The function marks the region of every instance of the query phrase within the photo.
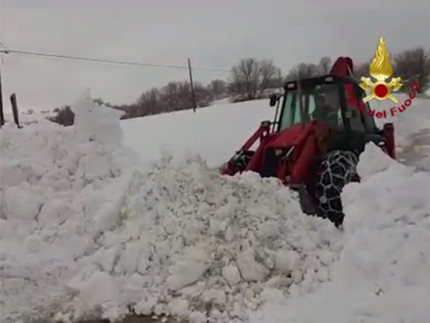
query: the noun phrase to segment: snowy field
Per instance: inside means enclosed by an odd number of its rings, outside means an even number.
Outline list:
[[[232,104],[224,103],[208,108],[198,110],[194,113],[190,110],[161,115],[122,121],[124,136],[124,144],[137,152],[141,160],[146,162],[159,160],[165,150],[175,155],[199,154],[210,167],[219,167],[231,157],[258,127],[261,121],[266,120],[273,121],[275,107],[270,107],[268,100],[258,100],[254,101]],[[397,150],[400,154],[403,150],[409,148],[419,134],[425,135],[430,128],[430,99],[415,98],[411,106],[402,113],[397,112],[394,116],[389,115],[389,109],[393,105],[383,105],[378,102],[372,102],[372,107],[378,111],[385,108],[388,112],[388,117],[383,119],[375,119],[377,124],[382,127],[384,122],[394,122],[395,128]],[[403,103],[407,96],[400,94],[396,97]],[[428,143],[415,149],[429,150]]]
[[[269,106],[268,100],[257,100],[251,102],[231,104],[218,104],[213,107],[198,109],[195,113],[191,110],[176,112],[162,115],[122,121],[125,145],[136,150],[143,161],[155,161],[162,156],[162,150],[166,150],[176,155],[199,154],[206,160],[209,166],[218,166],[227,161],[258,127],[262,120],[273,120],[275,108]]]
[[[428,306],[430,302],[429,199],[428,147],[425,141],[420,150],[424,154],[409,167],[392,160],[370,144],[360,159],[359,172],[364,181],[348,184],[343,193],[346,215],[344,231],[337,230],[328,221],[303,215],[294,194],[273,179],[262,179],[252,173],[224,179],[216,171],[258,126],[261,120],[272,119],[274,109],[269,107],[267,100],[230,105],[222,104],[193,112],[187,111],[119,122],[114,111],[96,108],[87,94],[74,106],[76,126],[65,128],[43,120],[19,130],[8,124],[0,133],[0,275],[1,281],[0,304],[1,322],[26,322],[39,318],[54,318],[65,322],[87,317],[118,319],[131,309],[140,314],[164,313],[193,322],[209,322],[288,323],[328,322],[421,323],[430,321]],[[414,105],[394,119],[399,154],[412,148],[418,135],[429,128],[429,100],[415,99]]]

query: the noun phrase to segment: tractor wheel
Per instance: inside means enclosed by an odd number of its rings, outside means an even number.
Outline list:
[[[318,210],[322,217],[327,218],[331,221],[338,227],[342,224],[344,219],[343,206],[341,200],[341,193],[344,187],[357,173],[356,166],[357,168],[358,158],[356,154],[350,151],[333,150],[327,154],[321,164],[320,171],[318,175],[315,194],[316,194]]]

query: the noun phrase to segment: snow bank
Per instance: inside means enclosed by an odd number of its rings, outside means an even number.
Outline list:
[[[79,260],[87,254],[92,254],[97,246],[97,238],[120,221],[120,208],[123,204],[135,156],[129,151],[119,145],[121,129],[118,121],[112,122],[117,116],[109,117],[102,108],[94,110],[87,92],[74,108],[79,124],[74,128],[64,128],[48,121],[41,120],[38,124],[18,129],[11,125],[6,125],[0,132],[0,264],[1,289],[0,298],[2,322],[17,322],[19,316],[43,316],[68,302],[73,295],[66,288],[65,282],[79,266]],[[108,136],[109,142],[102,140],[101,133],[116,134]],[[94,135],[95,126],[98,135]],[[81,120],[83,115],[87,121]]]
[[[263,179],[253,174],[224,179],[196,156],[178,160],[167,154],[149,169],[137,167],[135,156],[121,146],[121,128],[113,110],[94,107],[88,93],[72,108],[76,114],[76,126],[65,128],[49,122],[41,123],[18,130],[9,126],[1,131],[1,166],[0,266],[1,286],[0,301],[4,322],[17,322],[21,318],[55,316],[74,319],[86,316],[95,316],[114,319],[128,312],[129,307],[139,313],[167,313],[202,323],[207,316],[221,323],[244,317],[247,310],[256,308],[261,301],[261,291],[268,286],[278,288],[284,295],[302,295],[312,292],[320,283],[330,279],[330,264],[336,260],[340,245],[340,233],[327,221],[303,215],[291,192],[272,179]]]
[[[135,172],[123,213],[123,224],[105,235],[99,242],[104,246],[85,262],[84,273],[98,268],[98,275],[108,272],[112,273],[111,279],[117,287],[116,298],[109,305],[109,311],[115,305],[124,305],[139,300],[135,307],[136,312],[144,314],[155,313],[168,313],[198,322],[205,322],[206,315],[219,322],[232,322],[234,318],[242,318],[247,309],[255,309],[261,301],[260,294],[264,286],[278,287],[284,293],[305,294],[311,292],[321,282],[329,279],[330,273],[329,265],[336,259],[339,234],[328,221],[304,216],[300,211],[298,202],[292,199],[290,192],[275,180],[263,179],[253,174],[231,178],[223,178],[208,169],[198,157],[182,161],[167,157],[148,173]],[[118,262],[100,268],[99,260],[114,259]],[[92,277],[83,275],[79,285],[85,289]],[[82,305],[97,305],[98,300],[84,299]]]
[[[299,298],[269,300],[262,309],[253,314],[252,322],[283,323],[331,322],[336,323],[353,322],[398,323],[402,322],[417,323],[430,321],[428,306],[430,302],[430,238],[428,233],[430,228],[430,206],[428,197],[430,192],[430,176],[426,173],[414,173],[411,169],[392,160],[385,155],[373,144],[369,144],[361,158],[358,169],[363,179],[362,183],[350,183],[345,189],[343,195],[346,215],[345,222],[345,239],[339,262],[334,263],[332,281],[322,285],[321,289],[311,295]]]
[[[397,104],[388,100],[383,101],[373,100],[370,103],[371,107],[377,111],[387,111],[387,118],[375,118],[377,125],[381,127],[385,122],[393,122],[395,127],[396,145],[400,147],[406,146],[412,143],[414,136],[419,132],[430,128],[430,115],[429,111],[430,107],[430,100],[426,98],[416,97],[412,100],[412,104],[403,112],[396,111],[392,116],[389,109],[400,106],[409,98],[408,94],[400,93],[395,95],[399,99],[399,103]]]

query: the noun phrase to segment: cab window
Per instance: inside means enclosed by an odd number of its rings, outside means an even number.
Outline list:
[[[325,121],[331,125],[335,129],[343,128],[343,119],[339,96],[338,88],[337,84],[315,84],[314,86],[303,89],[301,97],[303,112],[301,109],[297,90],[288,90],[284,99],[284,103],[280,118],[279,127],[280,132],[292,125],[305,122],[309,120],[320,120]]]
[[[280,126],[279,130],[281,131],[289,127],[302,121],[300,107],[297,96],[297,91],[288,91],[285,98],[280,121]]]
[[[346,119],[349,120],[351,130],[359,132],[365,132],[365,128],[364,121],[362,118],[362,114],[359,109],[360,99],[357,91],[353,89],[352,91],[346,91],[347,104],[347,108],[345,114]]]
[[[371,116],[370,111],[371,111],[370,106],[368,102],[364,103],[363,99],[364,99],[366,95],[364,91],[357,85],[355,84],[354,88],[356,96],[358,99],[358,104],[365,108],[361,112],[357,107],[356,110],[357,110],[359,114],[364,128],[368,131],[373,132],[377,130],[377,127],[374,118]],[[352,123],[350,127],[354,130],[352,126]]]
[[[339,98],[339,94],[337,84],[321,84],[313,88],[310,97],[309,103],[309,108],[313,108],[311,115],[313,119],[325,121],[335,128],[343,128],[343,122],[341,106]]]

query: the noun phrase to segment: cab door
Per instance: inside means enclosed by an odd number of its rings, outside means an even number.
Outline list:
[[[367,142],[375,142],[378,146],[383,138],[379,133],[375,122],[373,118],[370,114],[370,108],[369,104],[362,101],[365,96],[364,92],[356,83],[352,83],[352,91],[345,86],[345,97],[343,101],[345,108],[345,125],[348,133],[347,135],[350,149],[361,153],[364,149]]]

